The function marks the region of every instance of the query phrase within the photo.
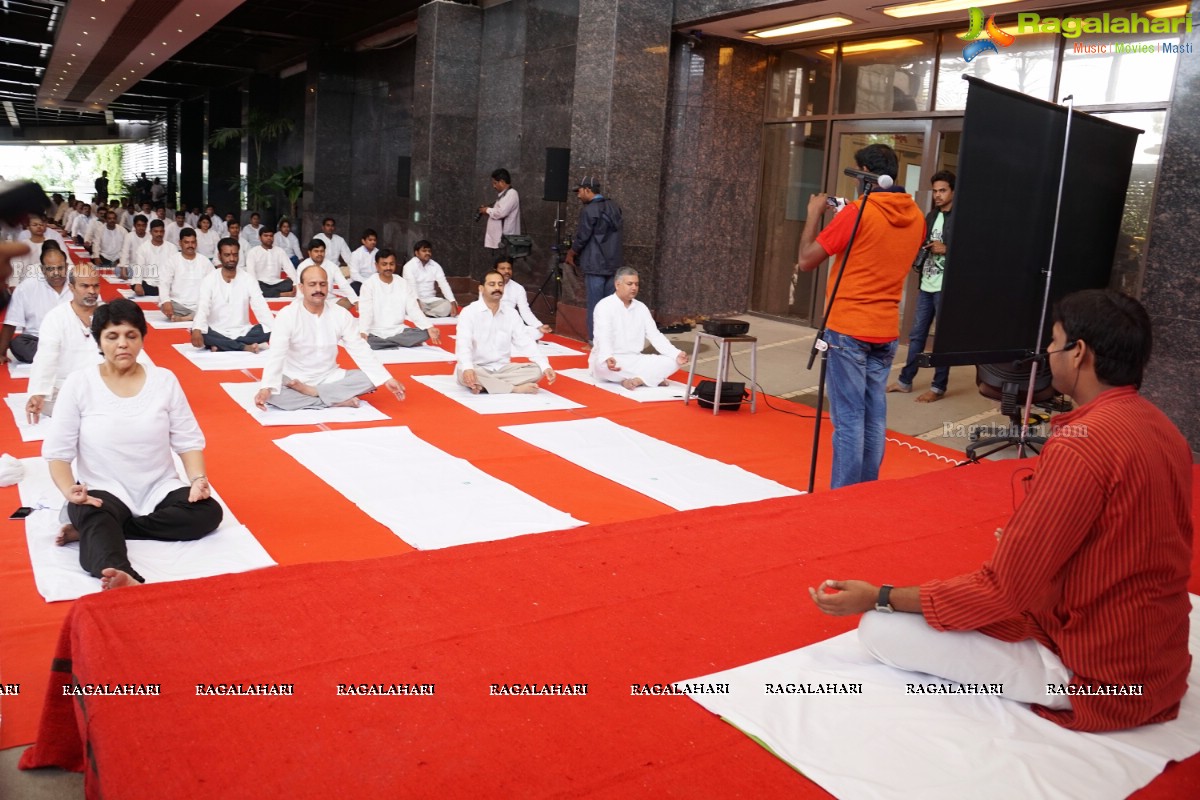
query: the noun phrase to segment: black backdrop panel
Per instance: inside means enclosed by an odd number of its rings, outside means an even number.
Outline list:
[[[546,161],[543,200],[553,202],[566,202],[568,197],[570,153],[570,148],[563,148],[547,147],[546,152]]]
[[[951,224],[953,245],[943,283],[942,304],[930,364],[949,365],[1010,361],[1044,345],[1050,338],[1049,314],[1055,300],[1075,290],[1108,286],[1138,131],[1076,111],[1072,121],[1047,318],[1042,342],[1036,341],[1052,238],[1067,116],[1067,107],[1048,103],[970,77]]]

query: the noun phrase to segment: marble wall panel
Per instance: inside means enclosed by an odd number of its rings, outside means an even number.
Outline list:
[[[1200,379],[1200,276],[1195,259],[1200,247],[1200,188],[1194,178],[1200,168],[1200,59],[1190,56],[1178,58],[1170,115],[1163,142],[1162,158],[1150,226],[1150,238],[1140,296],[1154,323],[1154,350],[1142,391],[1165,412],[1187,437],[1193,452],[1200,452],[1200,411],[1195,400]],[[1182,38],[1193,50],[1200,49],[1200,36],[1195,31]]]

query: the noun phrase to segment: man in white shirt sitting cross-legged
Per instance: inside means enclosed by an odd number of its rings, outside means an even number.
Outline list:
[[[532,311],[524,287],[512,279],[513,271],[513,264],[511,258],[507,256],[501,256],[496,259],[494,267],[505,279],[503,303],[517,312],[535,340],[539,340],[545,335],[552,331],[551,327],[542,323]]]
[[[557,379],[546,358],[537,351],[536,343],[516,313],[503,305],[504,278],[497,270],[491,270],[485,275],[480,298],[463,310],[459,318],[456,342],[456,380],[476,394],[534,393],[538,391],[537,383],[544,376],[549,384]],[[512,354],[527,356],[532,363],[511,363]]]
[[[408,284],[411,292],[417,296],[426,315],[432,317],[446,317],[455,316],[459,311],[453,291],[441,266],[432,259],[432,246],[428,240],[419,240],[413,247],[414,256],[403,266],[402,275]],[[443,297],[437,297],[437,291],[440,287]]]
[[[626,389],[648,386],[665,385],[669,376],[689,361],[688,355],[672,345],[658,329],[647,307],[636,299],[640,282],[637,271],[627,266],[618,269],[614,277],[615,293],[598,302],[594,312],[594,345],[589,360],[592,373],[598,380],[621,383]],[[643,354],[647,339],[658,354]]]
[[[181,251],[165,264],[160,274],[160,307],[164,315],[173,322],[192,320],[199,303],[200,289],[202,282],[213,274],[214,268],[212,261],[197,252],[197,238],[194,229],[186,227],[181,230],[179,239]]]
[[[198,305],[191,330],[191,343],[198,348],[206,347],[215,352],[244,350],[257,353],[269,341],[274,317],[264,298],[256,280],[245,271],[238,268],[240,243],[236,238],[228,237],[221,240],[218,245],[219,269],[212,272],[201,284]],[[259,323],[250,327],[249,310],[253,312]]]
[[[259,409],[266,410],[267,405],[284,410],[341,406],[358,407],[358,397],[382,386],[390,391],[400,400],[404,400],[404,388],[383,366],[360,336],[356,319],[340,306],[328,302],[329,282],[324,267],[314,265],[305,268],[300,275],[302,299],[289,304],[276,317],[267,361],[255,403]],[[337,353],[339,344],[345,348],[360,369],[346,371],[337,366]]]
[[[394,275],[397,267],[395,251],[388,248],[376,250],[375,263],[377,273],[364,282],[359,300],[359,321],[360,331],[370,347],[376,350],[418,346],[429,340],[436,345],[440,343],[440,331],[424,314],[416,297],[410,290],[406,281]],[[417,327],[405,326],[406,319],[411,320]]]

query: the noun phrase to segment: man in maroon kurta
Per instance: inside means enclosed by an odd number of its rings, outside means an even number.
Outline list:
[[[877,587],[862,581],[827,581],[809,593],[822,611],[837,615],[877,610],[864,616],[858,632],[865,646],[884,663],[963,681],[1005,682],[1007,696],[1033,704],[1036,713],[1068,728],[1090,731],[1116,730],[1175,718],[1186,687],[1191,658],[1188,652],[1192,458],[1188,444],[1164,414],[1137,393],[1152,342],[1148,315],[1137,301],[1114,292],[1095,290],[1069,295],[1055,310],[1054,336],[1047,355],[1056,389],[1072,396],[1080,407],[1056,420],[1055,433],[1045,447],[1025,500],[1001,533],[994,556],[974,573],[906,588]],[[1007,686],[1020,685],[1023,678],[1031,678],[1015,698]],[[905,614],[887,615],[889,610],[923,615],[924,621]]]

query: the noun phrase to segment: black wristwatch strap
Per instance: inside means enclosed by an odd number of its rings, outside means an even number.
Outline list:
[[[875,610],[886,613],[891,613],[895,610],[890,603],[890,594],[894,586],[885,584],[880,587],[880,589],[876,604]]]

